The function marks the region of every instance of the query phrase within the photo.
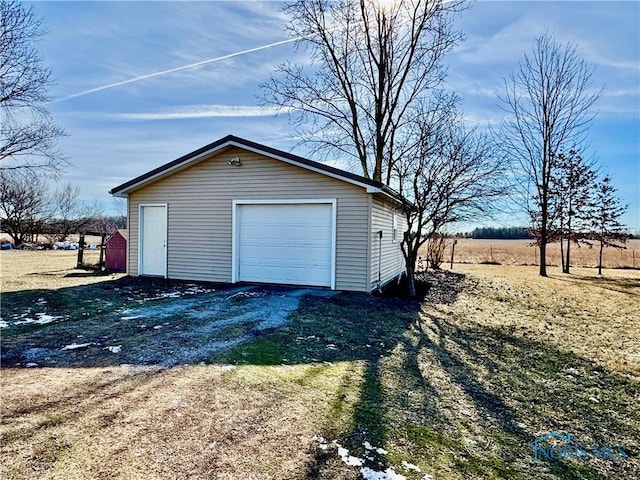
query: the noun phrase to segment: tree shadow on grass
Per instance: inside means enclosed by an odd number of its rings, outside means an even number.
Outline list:
[[[633,478],[638,476],[638,454],[640,445],[638,417],[640,410],[634,399],[638,394],[638,383],[588,360],[568,352],[562,352],[550,344],[515,336],[502,329],[472,324],[462,326],[437,315],[425,319],[422,338],[425,347],[435,362],[464,395],[467,402],[475,410],[482,433],[471,436],[478,446],[483,439],[488,441],[480,448],[465,448],[456,462],[459,467],[483,477],[526,478],[557,478],[568,479],[591,478]],[[610,445],[623,446],[632,458],[626,461],[599,460],[579,461],[574,460],[534,461],[532,443],[536,437],[552,431],[570,433],[581,445]],[[463,425],[473,423],[467,415],[457,415],[457,421]]]
[[[563,352],[550,343],[515,335],[510,329],[479,325],[470,319],[455,319],[443,308],[423,312],[418,302],[354,295],[344,295],[333,298],[306,298],[286,329],[237,348],[218,360],[232,363],[269,365],[356,361],[364,365],[358,388],[358,401],[350,407],[343,395],[338,395],[328,415],[323,436],[349,449],[350,454],[364,459],[367,467],[380,472],[391,466],[409,478],[422,478],[422,474],[401,469],[402,460],[412,463],[436,478],[505,478],[528,479],[639,478],[640,474],[638,459],[640,415],[637,400],[640,390],[637,382],[570,352]],[[631,457],[624,461],[602,460],[533,460],[533,443],[536,438],[552,431],[571,434],[582,446],[622,446]],[[338,457],[335,450],[314,450],[304,478],[356,478],[359,467],[347,467]],[[353,411],[349,426],[336,426],[337,416],[330,412],[349,409]],[[365,441],[388,450],[388,454],[375,454],[363,447]],[[352,377],[337,387],[337,391],[353,388]],[[456,295],[449,295],[452,304]]]
[[[637,403],[640,389],[638,382],[609,371],[594,362],[536,340],[516,335],[508,329],[473,324],[473,318],[456,319],[444,308],[429,308],[430,314],[423,312],[421,302],[359,294],[342,294],[331,298],[305,297],[286,327],[214,357],[212,361],[254,365],[312,364],[356,362],[363,367],[362,375],[346,376],[338,386],[323,433],[328,440],[335,439],[359,457],[374,455],[365,465],[378,471],[409,461],[438,478],[548,478],[567,479],[590,478],[640,478],[638,462],[640,413]],[[106,314],[129,303],[127,297],[141,292],[150,296],[172,290],[175,282],[123,279],[59,291],[10,294],[14,306],[35,304],[41,297],[60,311],[82,304],[92,311],[102,309]],[[552,431],[571,432],[578,442],[588,445],[621,445],[631,457],[626,461],[533,461],[532,443],[537,436]],[[333,451],[313,450],[305,478],[354,478],[358,470],[344,465]],[[434,279],[426,302],[455,303],[464,277],[443,274],[439,282]],[[387,449],[389,454],[373,454],[364,450],[363,442]],[[347,427],[335,420],[351,411]],[[349,391],[357,389],[357,400],[349,404]],[[421,478],[417,473],[402,471],[408,478]],[[89,358],[76,366],[96,365]],[[37,338],[45,330],[34,330],[31,338]],[[110,359],[110,365],[122,361]]]
[[[640,278],[626,278],[591,275],[587,276],[581,275],[564,275],[551,275],[551,278],[579,286],[587,284],[594,285],[604,289],[633,296],[640,296]]]

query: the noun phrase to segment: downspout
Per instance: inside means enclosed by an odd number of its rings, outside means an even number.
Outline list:
[[[382,246],[382,240],[383,232],[384,231],[380,230],[376,233],[378,233],[379,239],[379,248],[378,269],[377,290],[380,291],[381,289],[381,268]]]

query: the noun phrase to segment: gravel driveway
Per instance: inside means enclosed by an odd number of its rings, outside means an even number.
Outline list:
[[[4,299],[2,325],[2,365],[20,367],[134,365],[169,367],[177,364],[203,362],[216,352],[253,339],[284,326],[304,295],[333,296],[338,292],[315,289],[256,286],[214,286],[184,282],[124,278],[116,281],[67,289],[35,291],[30,299],[28,294],[16,295]]]

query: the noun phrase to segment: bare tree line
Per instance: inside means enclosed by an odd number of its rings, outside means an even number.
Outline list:
[[[70,235],[89,231],[107,234],[115,230],[126,226],[126,217],[105,217],[102,205],[95,201],[87,202],[81,200],[79,186],[69,183],[63,184],[54,190],[50,190],[45,178],[36,172],[28,170],[8,170],[0,171],[0,218],[2,230],[10,236],[15,246],[38,241],[41,235],[44,239],[44,243],[52,243],[66,240]]]
[[[593,86],[593,69],[578,55],[575,45],[563,45],[556,41],[550,33],[546,32],[536,38],[532,52],[526,54],[517,71],[505,83],[505,94],[501,99],[509,116],[502,123],[496,133],[497,143],[503,155],[512,158],[514,183],[523,207],[529,217],[540,253],[540,275],[546,276],[546,247],[549,242],[560,241],[563,273],[570,273],[570,252],[572,243],[598,241],[600,245],[619,246],[625,239],[619,219],[626,209],[617,198],[609,176],[600,177],[594,161],[585,158],[584,152],[588,147],[588,127],[594,117],[593,107],[603,91]],[[604,188],[607,197],[606,202],[598,193]]]

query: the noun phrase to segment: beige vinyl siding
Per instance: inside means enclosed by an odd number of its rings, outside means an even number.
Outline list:
[[[140,203],[168,203],[168,278],[224,282],[232,281],[232,201],[257,199],[272,200],[307,199],[337,199],[336,290],[368,291],[367,270],[368,248],[368,195],[363,188],[238,148],[230,148],[208,159],[129,194],[129,219],[130,225],[129,259],[130,275],[138,275],[138,219]],[[236,156],[241,158],[242,166],[228,166],[227,161]]]
[[[371,250],[371,257],[370,284],[372,289],[377,288],[379,258],[381,257],[380,279],[382,285],[396,277],[405,270],[403,257],[400,245],[403,233],[406,229],[406,222],[399,208],[377,196],[373,196],[371,208]],[[397,221],[397,241],[393,242],[392,235],[393,217],[395,213]],[[382,242],[381,244],[378,231],[383,231]]]

